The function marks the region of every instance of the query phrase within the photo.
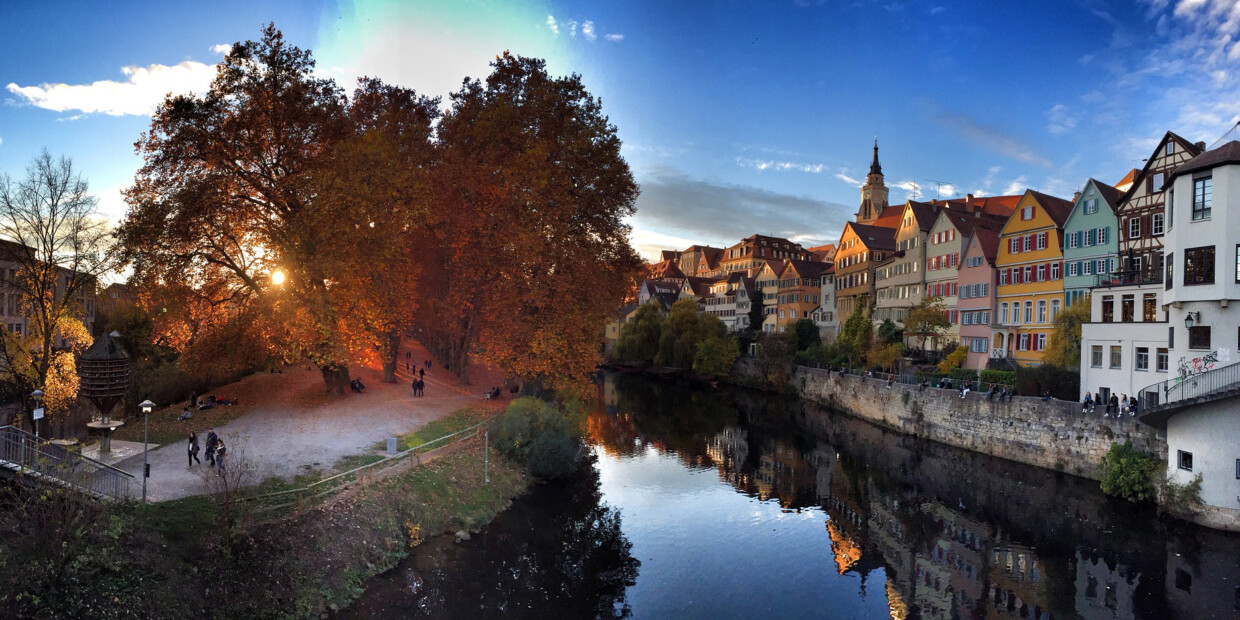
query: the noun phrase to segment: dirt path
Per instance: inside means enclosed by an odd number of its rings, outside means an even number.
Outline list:
[[[350,369],[367,386],[363,394],[326,395],[320,372],[302,367],[285,367],[282,374],[260,374],[245,378],[245,393],[254,395],[249,413],[215,429],[226,441],[230,461],[249,460],[257,469],[250,483],[256,484],[272,476],[288,479],[312,469],[328,470],[341,458],[371,452],[372,446],[388,437],[412,431],[459,408],[479,401],[486,387],[460,386],[453,376],[443,371],[437,360],[427,374],[425,396],[414,398],[411,388],[411,372],[406,369],[404,352],[409,349],[416,364],[432,357],[418,343],[410,341],[401,350],[397,384],[380,383],[380,371],[369,368]],[[150,452],[151,477],[147,482],[148,501],[164,501],[208,492],[201,473],[206,467],[205,450],[199,455],[204,464],[187,467],[186,442],[177,442]],[[136,476],[131,483],[131,494],[141,496],[141,455],[117,465]],[[210,427],[209,411],[195,418],[195,427],[203,430],[199,440],[205,442],[205,430]],[[224,386],[216,394],[232,394],[231,386]]]

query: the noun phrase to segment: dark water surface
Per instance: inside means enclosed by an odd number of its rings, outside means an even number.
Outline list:
[[[1240,618],[1240,537],[1161,519],[1152,510],[1105,498],[1094,482],[984,456],[893,433],[813,405],[743,390],[705,390],[629,376],[612,376],[600,389],[600,402],[587,424],[594,462],[571,480],[539,486],[472,540],[459,544],[441,540],[426,544],[397,570],[371,581],[361,600],[342,617],[521,617],[562,618],[624,616],[643,618]]]

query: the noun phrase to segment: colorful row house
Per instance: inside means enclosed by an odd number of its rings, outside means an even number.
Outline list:
[[[996,328],[991,349],[1002,353],[992,357],[1004,357],[1022,365],[1039,365],[1050,334],[1053,321],[1063,305],[1062,242],[1062,227],[1072,209],[1072,202],[1028,189],[1001,231],[996,266],[998,272]]]
[[[1072,210],[1064,227],[1065,233],[1064,261],[1066,274],[1064,280],[1065,304],[1071,305],[1080,301],[1087,301],[1091,288],[1108,279],[1118,266],[1118,243],[1116,211],[1120,200],[1120,193],[1116,188],[1091,178],[1076,198]]]

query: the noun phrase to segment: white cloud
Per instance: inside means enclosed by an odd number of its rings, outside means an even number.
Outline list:
[[[1063,104],[1057,103],[1051,109],[1047,111],[1046,115],[1050,123],[1047,128],[1048,132],[1054,135],[1060,135],[1071,132],[1076,127],[1078,120],[1070,114],[1068,108]]]
[[[555,19],[552,15],[547,15],[546,23],[553,34],[553,35],[558,36],[559,34],[559,28],[558,24]]]
[[[568,23],[569,25],[569,31],[570,37],[575,38],[577,33],[578,25],[578,21],[570,19]]]
[[[955,186],[949,183],[946,183],[937,185],[936,191],[939,197],[951,197],[956,195],[956,190]]]
[[[749,158],[737,157],[736,161],[739,166],[754,168],[761,171],[767,170],[786,171],[797,171],[815,174],[823,172],[827,167],[823,164],[813,164],[787,161],[763,160]]]
[[[1027,188],[1027,180],[1025,176],[1021,175],[1010,182],[1001,195],[1011,195],[1022,194]]]
[[[848,184],[860,189],[864,184],[864,182],[858,179],[848,176],[846,168],[836,173],[834,176]]]
[[[582,25],[582,33],[584,38],[588,41],[594,41],[596,37],[595,29],[593,21],[585,21]]]
[[[211,47],[211,51],[217,54],[223,55],[228,53],[231,51],[232,45],[230,44],[218,44]]]
[[[608,41],[612,42],[616,42],[623,41],[625,37],[625,34],[615,33],[608,33],[603,37]]]
[[[121,68],[128,79],[122,82],[103,80],[87,84],[74,85],[59,83],[44,83],[37,86],[20,86],[14,83],[7,84],[7,90],[21,98],[23,103],[58,112],[77,111],[86,114],[100,113],[113,116],[132,115],[150,115],[168,93],[181,94],[206,92],[216,72],[215,66],[192,61],[185,61],[173,66],[153,64],[146,67],[128,66]]]

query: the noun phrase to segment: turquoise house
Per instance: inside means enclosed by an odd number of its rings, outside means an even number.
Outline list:
[[[1116,188],[1091,178],[1076,198],[1071,212],[1064,225],[1064,284],[1065,304],[1070,305],[1079,299],[1089,297],[1090,289],[1112,279],[1118,267],[1118,221],[1115,209],[1122,193]]]

